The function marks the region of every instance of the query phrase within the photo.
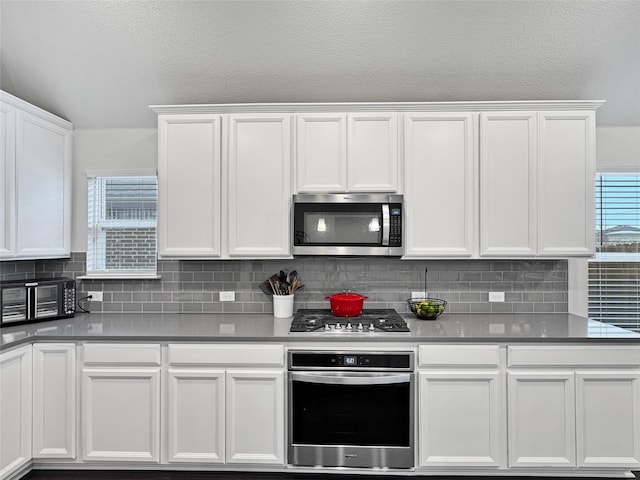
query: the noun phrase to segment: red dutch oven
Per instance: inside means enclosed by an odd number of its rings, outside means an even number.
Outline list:
[[[369,297],[354,293],[338,293],[324,298],[330,301],[331,311],[334,316],[341,317],[355,317],[361,314],[363,307],[363,301]]]

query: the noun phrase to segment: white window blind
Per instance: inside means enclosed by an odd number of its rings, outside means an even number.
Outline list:
[[[87,276],[126,276],[155,275],[157,250],[156,239],[157,211],[157,176],[137,175],[94,176],[88,174],[88,225]]]
[[[596,257],[589,262],[589,314],[590,318],[640,332],[640,175],[601,174],[596,176]]]

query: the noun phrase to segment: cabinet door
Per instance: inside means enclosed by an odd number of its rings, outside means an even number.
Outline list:
[[[338,113],[334,114],[296,114],[296,191],[301,192],[347,192],[347,129],[346,115]]]
[[[0,258],[10,258],[15,256],[15,213],[15,143],[16,109],[10,105],[0,102]]]
[[[491,256],[536,255],[536,241],[537,223],[536,210],[537,128],[535,112],[481,113],[480,138],[481,151],[480,156],[480,254]]]
[[[575,434],[574,377],[573,372],[564,372],[539,371],[529,372],[508,373],[508,390],[509,406],[508,411],[509,467],[551,466],[574,467],[576,463],[575,454]]]
[[[168,369],[168,422],[167,429],[169,462],[193,462],[220,463],[224,462],[224,441],[225,423],[224,412],[225,390],[225,376],[223,370],[200,369],[176,369]]]
[[[559,256],[581,255],[586,256],[593,254],[595,241],[594,226],[595,112],[544,112],[539,114],[539,176],[538,193],[539,213],[538,247],[540,255]]]
[[[498,371],[419,371],[419,466],[474,466],[495,467],[504,466],[505,434],[505,403],[503,399],[504,390],[501,386],[502,377]]]
[[[230,115],[228,158],[226,165],[228,170],[227,179],[227,218],[225,223],[228,227],[227,248],[230,257],[290,257],[290,214],[291,192],[290,160],[291,156],[291,138],[290,115],[265,114],[260,116],[250,115]]]
[[[0,357],[0,478],[4,478],[9,476],[31,461],[32,421],[32,349],[30,345],[1,354]]]
[[[469,256],[473,255],[474,233],[474,210],[476,163],[474,116],[469,113],[418,113],[405,115],[405,182],[406,242],[405,257],[458,256]]]
[[[17,256],[25,258],[49,258],[66,257],[70,256],[71,170],[71,131],[25,112],[18,111],[16,135],[17,234]]]
[[[83,443],[83,460],[142,462],[159,462],[160,368],[113,368],[85,368],[82,373],[82,390],[81,419]]]
[[[398,126],[396,113],[363,113],[361,114],[349,114],[348,137],[348,191],[355,192],[396,192],[398,188]]]
[[[284,373],[280,371],[229,370],[226,374],[226,415],[227,421],[226,444],[226,463],[273,464],[284,464],[285,423],[284,410]]]
[[[221,196],[221,170],[220,119],[218,115],[202,115],[159,115],[158,124],[159,148],[158,175],[158,201],[159,205],[158,226],[158,252],[160,257],[203,258],[219,257],[221,253],[220,234]]]
[[[76,458],[76,344],[42,344],[36,343],[33,347],[33,457],[38,458]]]
[[[640,465],[640,373],[633,371],[589,372],[580,370],[576,374],[577,445],[578,467],[623,467],[636,470]]]

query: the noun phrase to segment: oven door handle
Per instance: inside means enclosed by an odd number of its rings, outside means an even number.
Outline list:
[[[411,381],[411,373],[404,373],[400,374],[394,373],[367,373],[359,374],[354,372],[329,374],[325,373],[309,373],[289,372],[291,381],[297,381],[309,383],[322,384],[347,385],[383,385],[407,383]]]

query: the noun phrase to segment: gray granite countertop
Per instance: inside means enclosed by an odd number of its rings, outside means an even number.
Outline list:
[[[0,350],[35,341],[106,341],[223,342],[227,341],[244,342],[410,342],[418,343],[441,342],[492,342],[513,343],[517,342],[594,343],[640,343],[640,334],[625,330],[572,314],[452,314],[446,313],[435,321],[421,321],[408,314],[403,315],[409,324],[411,333],[289,333],[290,319],[278,319],[269,314],[243,314],[239,313],[219,314],[92,313],[78,315],[73,318],[0,328]]]

